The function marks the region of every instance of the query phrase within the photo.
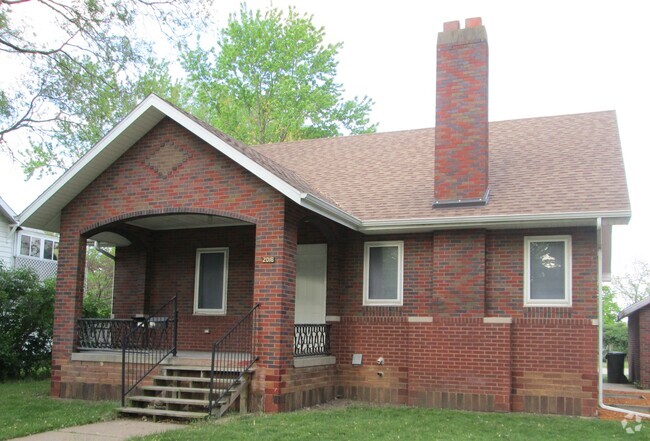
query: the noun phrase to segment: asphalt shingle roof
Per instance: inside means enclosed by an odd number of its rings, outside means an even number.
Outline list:
[[[443,217],[574,213],[629,211],[630,207],[615,112],[606,111],[591,113],[491,122],[489,128],[489,174],[490,200],[486,206],[466,207],[432,208],[434,189],[435,128],[282,143],[256,146],[256,150],[276,164],[300,177],[315,193],[335,202],[339,207],[363,221],[443,218]]]

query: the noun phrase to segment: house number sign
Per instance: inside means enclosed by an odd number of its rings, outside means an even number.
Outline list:
[[[262,258],[262,263],[274,263],[275,261],[275,257],[271,256],[265,256],[263,257]]]

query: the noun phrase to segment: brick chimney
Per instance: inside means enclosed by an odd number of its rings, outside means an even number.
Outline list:
[[[483,205],[487,203],[489,191],[488,186],[488,48],[486,31],[479,17],[465,20],[465,28],[461,30],[459,21],[444,23],[443,31],[438,34],[437,51],[437,83],[435,145],[435,166],[434,207],[440,207],[474,205]]]

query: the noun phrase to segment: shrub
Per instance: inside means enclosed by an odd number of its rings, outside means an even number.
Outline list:
[[[33,271],[28,269],[18,269],[14,270],[5,268],[0,265],[0,381],[28,377],[35,377],[48,375],[50,370],[53,322],[53,308],[55,287],[54,278],[41,283]]]

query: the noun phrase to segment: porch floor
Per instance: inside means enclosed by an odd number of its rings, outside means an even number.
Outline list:
[[[178,351],[176,357],[170,355],[161,362],[161,365],[205,366],[209,366],[211,362],[212,353],[201,351]],[[98,350],[96,351],[85,351],[73,353],[71,359],[74,361],[85,361],[108,362],[121,363],[122,359],[122,350]],[[246,354],[233,352],[221,352],[216,355],[221,359],[232,360],[236,360],[244,358]]]

